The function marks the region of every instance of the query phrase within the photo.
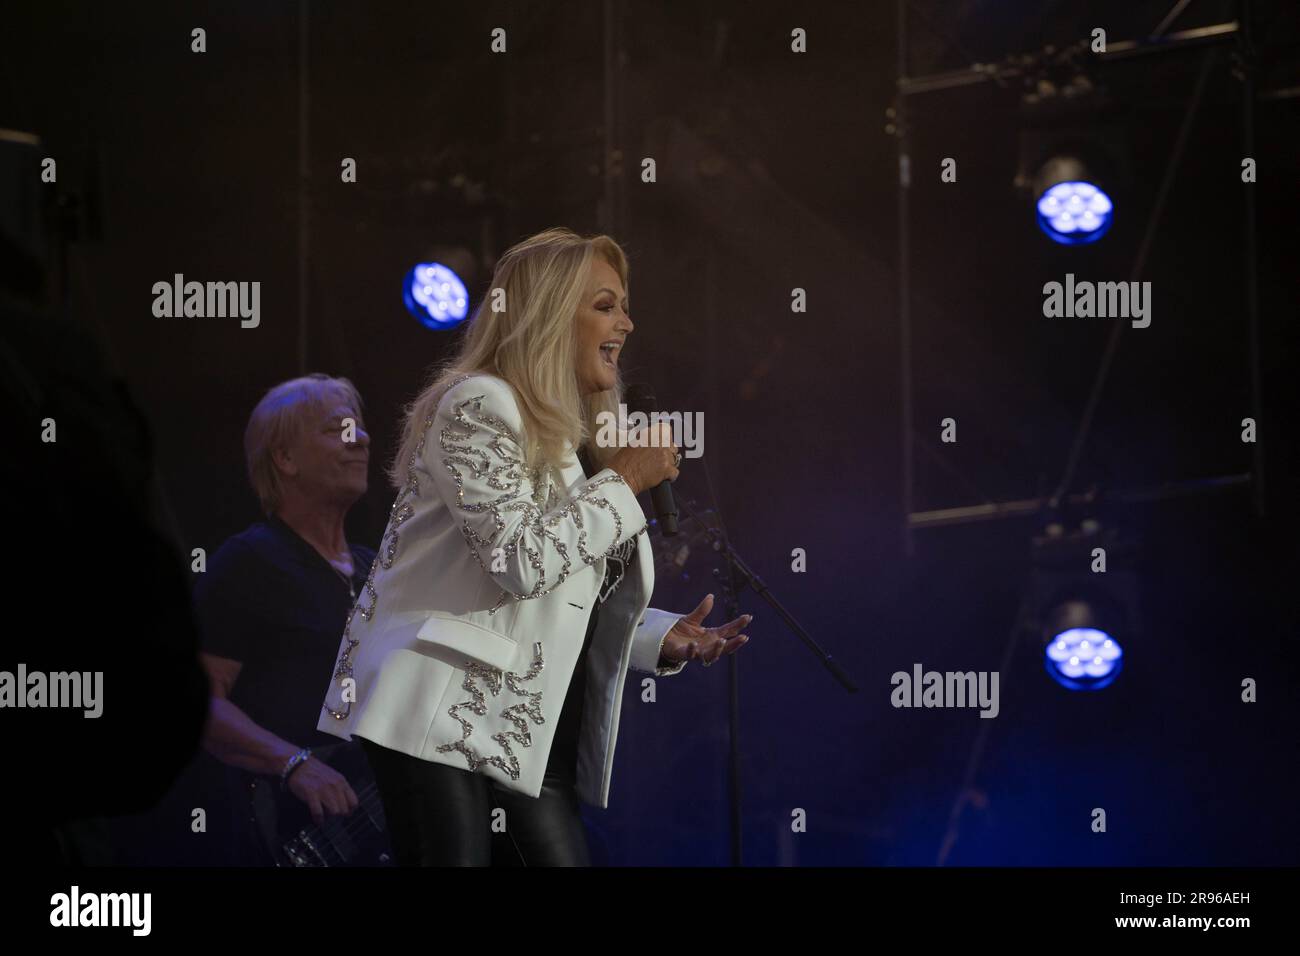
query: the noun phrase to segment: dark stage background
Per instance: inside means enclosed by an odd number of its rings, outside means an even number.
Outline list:
[[[44,2],[7,5],[0,72],[0,126],[38,133],[59,163],[59,193],[78,195],[101,225],[72,244],[63,309],[101,341],[154,431],[157,489],[179,552],[215,548],[259,517],[243,471],[241,436],[251,408],[271,384],[312,370],[350,377],[364,396],[372,447],[371,489],[350,515],[349,538],[376,547],[393,495],[378,470],[395,452],[398,412],[454,338],[417,325],[400,301],[402,275],[434,245],[467,247],[480,261],[466,282],[478,302],[497,254],[547,225],[613,233],[630,254],[633,336],[624,377],[652,381],[666,407],[704,411],[706,458],[685,465],[677,494],[722,511],[736,549],[862,689],[847,695],[751,592],[741,606],[756,617],[740,667],[745,861],[748,865],[1287,864],[1296,863],[1295,475],[1296,225],[1299,221],[1296,95],[1259,99],[1256,109],[1258,184],[1241,183],[1241,92],[1228,43],[1106,65],[1110,122],[1124,132],[1133,168],[1110,235],[1091,247],[1055,246],[1035,228],[1030,203],[1015,194],[1019,84],[986,83],[912,99],[912,356],[916,511],[1040,496],[1057,483],[1114,320],[1043,318],[1042,283],[1064,277],[1127,280],[1204,58],[1206,90],[1141,277],[1153,284],[1153,325],[1125,333],[1072,489],[1118,490],[1251,472],[1256,463],[1239,427],[1252,410],[1243,248],[1243,190],[1256,190],[1264,484],[1098,512],[1138,535],[1141,621],[1117,683],[1098,693],[1071,693],[1049,681],[1032,640],[1006,645],[1029,576],[1034,517],[919,530],[904,551],[896,139],[885,131],[898,68],[894,3],[199,3],[96,5]],[[727,864],[727,674],[691,666],[646,704],[628,681],[610,810],[586,812],[599,863]],[[1148,35],[1172,3],[934,1],[911,4],[910,73],[922,76],[1075,41],[1102,25],[1112,42]],[[190,833],[190,808],[211,805],[215,763],[198,756],[154,810],[112,824],[123,862],[201,864],[220,859],[221,832]],[[918,663],[935,670],[1001,670],[1001,714],[892,708],[890,674]],[[200,281],[260,280],[263,321],[154,318],[151,286],[178,273]],[[1293,3],[1253,3],[1262,90],[1296,86],[1300,19]],[[698,552],[685,582],[660,574],[653,606],[686,612],[714,585]],[[1235,3],[1193,2],[1178,28],[1233,20]],[[119,741],[123,773],[153,756],[131,739]],[[506,27],[510,52],[493,56],[488,33]],[[939,421],[957,418],[959,442],[940,443]],[[1089,831],[1091,808],[1107,808],[1108,833]],[[790,53],[792,27],[808,30],[808,53]],[[342,157],[357,159],[358,183],[339,182]],[[658,183],[640,181],[641,157],[657,158]],[[1259,681],[1259,703],[1239,701],[1244,677]],[[939,181],[942,158],[958,159],[958,182]],[[207,30],[207,53],[190,53],[190,29]],[[791,288],[807,289],[808,312],[791,313]],[[807,549],[807,572],[791,571],[793,548]],[[807,811],[807,833],[790,831],[795,809]],[[968,760],[982,732],[982,758],[967,780]],[[606,27],[619,53],[606,64]]]

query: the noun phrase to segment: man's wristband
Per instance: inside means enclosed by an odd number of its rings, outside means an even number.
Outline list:
[[[287,782],[289,777],[295,769],[309,758],[311,754],[310,748],[303,748],[293,755],[286,763],[280,774],[280,782],[282,791],[287,788]]]

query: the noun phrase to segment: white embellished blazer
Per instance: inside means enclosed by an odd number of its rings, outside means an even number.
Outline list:
[[[608,467],[588,479],[575,456],[557,477],[552,470],[528,470],[523,463],[522,421],[512,387],[498,376],[482,373],[459,377],[444,393],[409,464],[409,481],[398,494],[368,578],[348,619],[317,729],[348,740],[355,735],[412,756],[485,774],[504,787],[536,797],[540,791],[554,733],[603,579],[607,556],[635,535],[637,555],[630,572],[602,606],[586,659],[587,679],[577,755],[577,792],[585,802],[604,809],[608,801],[625,676],[629,669],[664,676],[679,673],[685,663],[658,668],[663,638],[681,616],[648,607],[655,567],[643,510],[625,479]]]

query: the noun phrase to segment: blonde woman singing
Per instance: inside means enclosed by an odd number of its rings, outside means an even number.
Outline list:
[[[588,865],[590,856],[577,802],[607,808],[624,681],[628,670],[665,676],[678,673],[690,659],[708,666],[745,644],[749,614],[717,627],[706,627],[712,594],[684,617],[647,607],[654,583],[653,558],[638,494],[678,475],[679,454],[665,425],[654,442],[602,447],[595,440],[599,412],[616,413],[623,394],[618,359],[634,327],[628,311],[626,254],[607,236],[583,238],[566,229],[548,229],[505,252],[457,354],[406,410],[402,442],[388,475],[398,493],[371,573],[349,617],[318,728],[345,739],[360,738],[375,772],[398,863],[409,865]],[[496,808],[505,810],[503,833],[492,827]]]

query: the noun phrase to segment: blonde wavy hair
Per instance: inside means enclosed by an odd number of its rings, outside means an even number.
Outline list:
[[[567,441],[579,450],[585,446],[593,464],[602,469],[617,450],[588,440],[597,432],[597,415],[606,411],[616,415],[623,396],[622,372],[616,373],[615,388],[583,396],[576,373],[577,336],[575,319],[594,256],[599,255],[617,272],[628,294],[628,260],[620,245],[606,234],[582,237],[567,228],[550,228],[521,241],[505,252],[496,265],[487,296],[477,308],[454,356],[433,368],[422,392],[404,408],[401,444],[386,473],[391,485],[399,490],[407,483],[409,466],[426,424],[450,382],[465,373],[488,372],[511,385],[522,417],[524,435],[520,436],[528,470],[564,467]],[[491,309],[495,289],[505,290],[505,308],[498,312]]]

